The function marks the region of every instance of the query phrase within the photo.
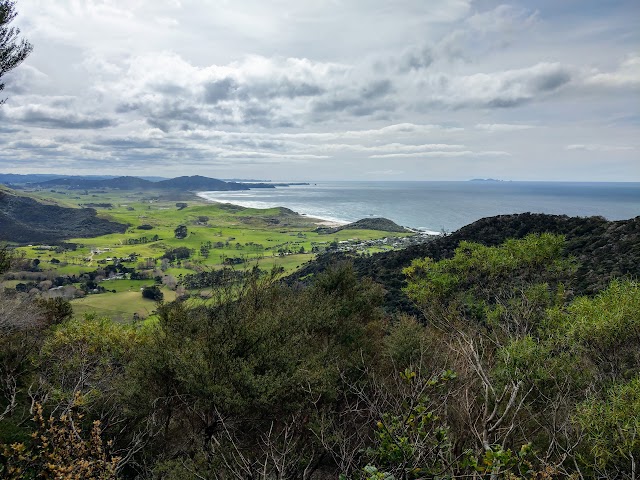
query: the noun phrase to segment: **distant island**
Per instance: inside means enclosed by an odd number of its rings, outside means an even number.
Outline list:
[[[485,178],[477,178],[469,180],[471,182],[505,182],[505,180],[489,178],[483,179]]]

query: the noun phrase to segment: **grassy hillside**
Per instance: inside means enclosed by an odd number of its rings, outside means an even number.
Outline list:
[[[19,242],[54,242],[73,237],[91,237],[114,233],[123,233],[126,229],[126,225],[102,218],[98,218],[96,210],[91,208],[73,209],[54,204],[45,204],[3,188],[0,192],[0,241]]]

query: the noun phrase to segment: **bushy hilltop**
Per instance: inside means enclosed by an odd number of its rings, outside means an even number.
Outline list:
[[[369,277],[384,286],[386,303],[389,308],[416,313],[415,307],[402,290],[406,283],[402,270],[410,265],[413,259],[429,257],[437,261],[452,257],[461,241],[468,241],[487,246],[496,246],[511,238],[522,238],[529,234],[546,232],[565,236],[566,240],[564,255],[575,257],[579,266],[571,279],[571,288],[575,295],[592,294],[603,289],[612,278],[625,277],[640,278],[640,217],[621,221],[608,221],[601,217],[570,217],[563,215],[524,213],[483,218],[452,233],[429,242],[412,246],[402,250],[379,253],[369,257],[353,257],[354,268],[361,277]],[[289,281],[296,281],[327,269],[329,265],[351,257],[344,254],[326,254],[294,274]]]
[[[40,203],[34,199],[18,195],[8,189],[0,189],[0,241],[6,241],[22,243],[29,242],[42,242],[53,243],[63,239],[83,237],[92,237],[114,233],[122,233],[126,231],[126,225],[99,218],[95,209],[91,208],[78,209]]]

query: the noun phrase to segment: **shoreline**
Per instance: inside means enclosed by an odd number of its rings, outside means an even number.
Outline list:
[[[295,213],[310,220],[310,221],[316,225],[326,227],[338,227],[346,225],[353,222],[334,218],[318,216],[310,213],[303,213],[295,211]],[[203,191],[201,192],[196,192],[197,196],[209,202],[214,203],[234,205],[246,208],[268,209],[269,208],[289,208],[282,205],[262,206],[256,206],[254,202],[232,202],[219,199],[210,198],[206,194],[211,192]]]
[[[361,219],[350,221],[333,217],[329,217],[319,216],[311,212],[300,212],[285,206],[274,203],[244,201],[229,201],[226,199],[212,198],[213,195],[209,196],[208,194],[215,194],[215,191],[201,191],[196,193],[197,196],[209,202],[223,204],[228,204],[248,208],[264,209],[273,208],[287,208],[293,210],[297,214],[307,218],[319,227],[328,227],[333,228],[347,225]],[[442,235],[442,231],[437,231],[424,228],[410,227],[404,227],[418,234],[423,235],[438,236]]]

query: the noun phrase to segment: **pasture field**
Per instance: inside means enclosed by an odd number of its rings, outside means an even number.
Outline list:
[[[320,220],[298,214],[285,208],[257,209],[208,202],[193,194],[157,192],[101,191],[56,190],[27,192],[39,200],[76,208],[88,206],[96,209],[100,217],[128,225],[126,232],[90,238],[77,238],[68,240],[75,248],[56,249],[41,245],[22,246],[16,249],[28,259],[38,259],[40,271],[69,276],[98,271],[115,263],[141,271],[152,272],[152,276],[172,276],[178,283],[182,276],[205,270],[222,268],[228,266],[241,269],[256,265],[267,270],[274,266],[282,267],[285,272],[292,272],[315,257],[315,253],[340,242],[352,244],[389,237],[400,237],[410,235],[370,230],[344,230],[329,234],[317,231]],[[94,311],[100,314],[130,318],[136,313],[145,318],[153,311],[154,302],[142,298],[140,292],[141,286],[152,284],[149,280],[130,280],[126,276],[121,279],[103,281],[99,284],[111,292],[90,295],[73,300],[74,310],[79,314]],[[188,249],[188,258],[161,259],[166,253],[181,247]],[[361,248],[367,252],[380,251],[390,248],[382,244]],[[176,293],[164,286],[165,300],[170,300]],[[183,238],[176,232],[181,225],[187,233]]]

